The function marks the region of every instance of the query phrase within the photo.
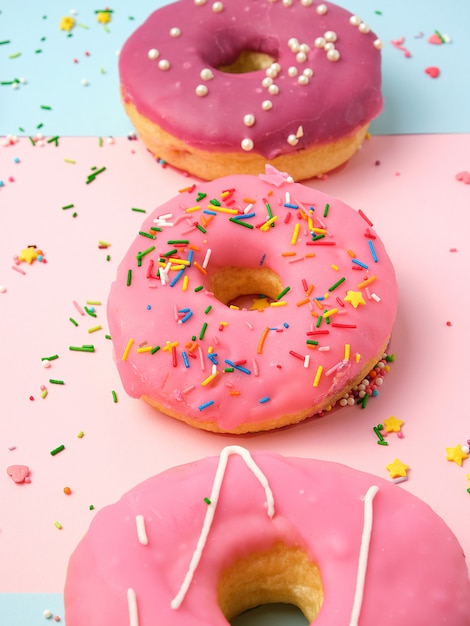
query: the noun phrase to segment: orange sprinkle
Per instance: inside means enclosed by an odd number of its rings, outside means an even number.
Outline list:
[[[262,353],[263,348],[265,340],[269,332],[269,327],[265,327],[259,341],[257,348],[257,353],[260,354]]]
[[[357,286],[358,289],[361,289],[369,285],[375,281],[378,278],[374,275],[360,283]]]
[[[297,253],[293,251],[289,251],[291,252],[283,252],[282,251],[281,256],[286,257],[296,256]]]
[[[310,302],[310,299],[308,297],[301,300],[296,303],[297,308],[298,307],[301,306]]]
[[[305,253],[305,258],[311,258],[315,257],[315,253],[307,253],[306,255]]]
[[[309,295],[313,292],[314,286],[315,285],[310,284],[307,289],[305,293],[306,293],[307,296],[311,296]]]
[[[351,250],[349,248],[347,252],[350,257],[355,258],[356,258],[356,254]]]
[[[207,275],[207,271],[196,261],[194,261],[193,264],[202,274]]]
[[[65,493],[63,494],[69,495],[73,492],[72,491],[70,487],[64,487],[63,492]]]
[[[247,198],[243,198],[243,201],[244,203],[253,204],[255,203],[255,199]]]
[[[240,391],[234,390],[230,390],[229,394],[232,395],[238,395],[236,396],[240,395]]]

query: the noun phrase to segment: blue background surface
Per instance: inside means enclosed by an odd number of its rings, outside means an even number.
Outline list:
[[[69,33],[59,29],[60,19],[70,14],[73,7],[63,0],[46,0],[25,3],[0,0],[0,42],[10,42],[0,44],[0,83],[26,79],[16,90],[10,85],[0,85],[0,134],[21,134],[32,135],[40,131],[46,135],[93,136],[125,136],[133,130],[119,103],[118,53],[127,37],[154,10],[166,2],[162,0],[142,0],[131,4],[121,0],[112,3],[112,20],[106,27],[96,21],[96,10],[105,7],[89,0],[80,0],[75,7],[77,26]],[[470,22],[470,0],[437,1],[375,0],[344,0],[337,3],[362,17],[384,42],[383,57],[383,88],[385,103],[383,114],[372,124],[371,131],[375,134],[449,133],[470,131],[470,38],[467,33]],[[431,46],[427,39],[437,30],[453,39],[451,43]],[[402,39],[412,55],[408,58],[390,42]],[[431,78],[424,72],[428,66],[437,66],[442,73],[436,80]]]

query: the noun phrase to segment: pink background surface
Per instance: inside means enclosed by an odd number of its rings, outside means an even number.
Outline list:
[[[468,296],[470,186],[456,180],[456,173],[470,169],[470,135],[426,135],[414,136],[372,137],[345,169],[326,180],[308,182],[365,212],[385,243],[396,268],[400,289],[400,305],[392,342],[397,359],[379,395],[363,410],[353,407],[324,418],[284,430],[247,437],[220,436],[199,431],[159,414],[142,402],[128,398],[122,390],[107,333],[105,302],[118,264],[144,218],[131,207],[152,210],[193,181],[176,172],[157,165],[139,142],[120,139],[100,147],[97,138],[61,138],[59,145],[33,146],[27,138],[0,151],[0,282],[7,289],[0,294],[1,361],[0,482],[0,591],[62,592],[69,555],[99,509],[148,476],[177,464],[220,452],[225,445],[236,442],[253,450],[275,450],[283,454],[336,460],[387,478],[386,465],[397,457],[410,466],[409,480],[398,487],[412,492],[430,504],[456,533],[466,554],[470,555],[469,460],[461,467],[446,460],[446,448],[466,443],[470,430],[462,366],[468,362]],[[404,421],[403,440],[391,433],[388,447],[377,445],[373,427],[392,415]],[[43,249],[47,263],[21,264],[24,275],[12,269],[15,255],[32,243]],[[27,464],[31,470],[31,484],[15,484],[5,471],[10,464]],[[85,306],[87,300],[98,300],[97,319],[80,315],[72,302]],[[69,345],[95,344],[94,354],[69,351]],[[87,186],[86,179],[94,166],[107,169]],[[40,358],[58,354],[50,369],[43,369]],[[53,457],[49,452],[62,443],[66,450]],[[48,397],[41,399],[41,384],[48,388]],[[103,329],[90,334],[87,330],[99,323]],[[64,380],[64,385],[49,384],[49,378]],[[99,240],[111,243],[108,249],[99,249]],[[72,495],[62,493],[65,486],[71,487]],[[115,390],[119,401],[114,404],[111,391]]]

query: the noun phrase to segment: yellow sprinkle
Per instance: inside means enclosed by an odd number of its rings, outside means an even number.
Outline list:
[[[219,372],[217,370],[215,373],[210,375],[203,381],[201,383],[202,386],[206,386],[218,376]]]
[[[180,270],[185,269],[186,266],[182,264],[177,265],[175,264],[176,265],[171,265],[169,269],[172,270]]]
[[[103,303],[100,301],[87,300],[86,303],[88,305],[100,305]]]
[[[269,333],[269,327],[265,327],[259,341],[257,348],[257,353],[260,354],[261,354],[263,349],[264,343],[268,333]]]
[[[97,325],[97,326],[92,327],[88,329],[88,333],[92,333],[102,329],[102,327],[101,325]]]
[[[185,210],[186,213],[190,213],[195,212],[201,210],[201,207],[199,205],[195,205],[197,206],[190,207]]]
[[[270,303],[271,308],[272,307],[279,307],[287,305],[287,301],[274,301]]]
[[[308,219],[308,227],[310,232],[314,232],[314,228],[313,221],[312,217],[309,215],[307,219]]]
[[[170,257],[166,260],[174,262],[180,265],[190,266],[190,262],[188,260],[184,259],[179,259],[174,257]]]
[[[229,308],[235,310],[240,310],[240,307],[239,307],[235,305],[231,304]]]
[[[135,350],[139,353],[144,353],[149,352],[154,348],[151,346],[142,346],[144,347],[140,347]]]
[[[350,344],[345,344],[344,356],[344,360],[349,361],[350,357]]]
[[[164,351],[169,351],[170,353],[173,349],[175,347],[179,345],[179,342],[177,341],[172,342],[168,341],[167,341],[165,346],[161,349]]]
[[[209,346],[208,351],[209,354],[213,353],[214,349],[213,346]]]
[[[222,191],[221,198],[224,199],[232,193],[231,191],[224,191],[223,193]]]
[[[338,312],[338,310],[337,308],[333,308],[323,313],[323,317],[328,319],[331,315],[333,315]]]
[[[358,353],[356,353],[355,358],[356,362],[359,363],[361,359],[361,355]]]
[[[307,297],[302,300],[298,301],[296,304],[297,307],[301,306],[310,302],[310,299]]]
[[[182,289],[183,291],[187,291],[189,279],[188,275],[185,275],[183,278]]]
[[[326,234],[326,229],[320,228],[313,228],[312,231],[313,233],[318,234]]]
[[[82,431],[80,431],[77,435],[78,438],[83,438],[84,436],[84,432]]]
[[[191,190],[192,188],[192,186],[189,186],[178,190],[178,193],[183,193]]]
[[[369,285],[374,282],[377,278],[375,275],[369,278],[358,284],[357,288],[360,289],[361,289]]]
[[[317,369],[315,377],[313,382],[313,386],[316,387],[319,385],[320,380],[323,370],[323,366],[321,365],[319,365]]]
[[[134,342],[134,338],[130,338],[126,347],[122,355],[121,360],[127,360],[128,355],[132,346]]]
[[[56,528],[60,530],[61,529],[63,528],[61,524],[59,523],[61,522],[56,521],[54,524]]]
[[[300,224],[297,222],[294,227],[293,235],[292,236],[291,240],[291,244],[294,245],[297,243],[298,237],[300,230]]]
[[[41,398],[44,399],[45,399],[48,393],[47,389],[44,389],[41,394]]]
[[[268,231],[273,223],[279,218],[277,217],[279,216],[275,215],[260,226],[260,230],[261,230],[264,232]]]
[[[239,211],[236,209],[232,209],[225,207],[218,207],[211,204],[208,208],[212,211],[224,213],[234,215],[238,215]]]
[[[333,264],[331,266],[333,270],[338,271],[339,269],[339,267],[337,265]]]

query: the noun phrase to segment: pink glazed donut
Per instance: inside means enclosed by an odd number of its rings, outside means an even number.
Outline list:
[[[202,179],[210,180],[224,175],[241,173],[260,174],[267,162],[288,173],[296,180],[307,179],[333,170],[348,161],[362,143],[370,122],[382,110],[381,79],[381,42],[361,18],[331,3],[315,3],[310,0],[180,0],[156,10],[127,40],[121,51],[119,65],[122,101],[129,117],[148,149],[159,158]]]
[[[162,412],[205,430],[238,434],[266,430],[296,423],[339,404],[353,404],[357,386],[363,384],[365,397],[376,393],[388,366],[384,358],[397,311],[398,289],[393,266],[369,219],[337,199],[303,185],[269,167],[265,176],[236,175],[189,187],[148,216],[120,264],[108,298],[108,322],[123,387],[131,397],[143,398]]]
[[[142,483],[96,515],[89,530],[70,558],[65,588],[65,619],[68,626],[226,626],[235,616],[257,605],[278,602],[296,604],[314,626],[468,626],[470,613],[470,584],[462,548],[443,520],[424,502],[391,482],[333,462],[285,457],[269,453],[250,454],[244,447],[232,446],[223,449],[219,456],[171,469]]]

